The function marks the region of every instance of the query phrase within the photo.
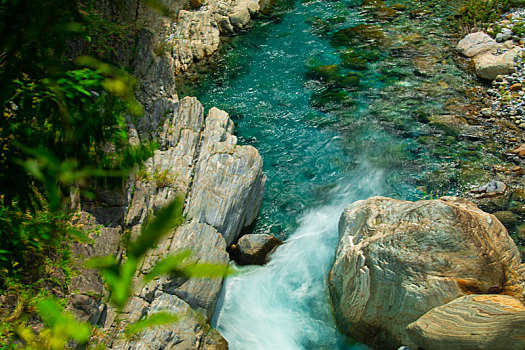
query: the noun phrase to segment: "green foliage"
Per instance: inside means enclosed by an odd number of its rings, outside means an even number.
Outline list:
[[[119,185],[132,167],[151,156],[156,144],[152,143],[131,147],[128,141],[126,120],[140,116],[141,108],[134,96],[136,79],[124,70],[89,56],[74,57],[71,47],[86,45],[85,52],[96,52],[95,44],[88,45],[97,35],[111,37],[112,33],[98,33],[101,20],[95,9],[95,1],[89,0],[78,2],[66,0],[46,1],[18,0],[3,0],[0,5],[0,78],[0,100],[3,116],[0,121],[0,268],[7,269],[8,274],[15,273],[14,267],[30,269],[27,257],[33,262],[45,252],[56,248],[56,243],[76,234],[66,225],[54,223],[65,209],[71,188],[76,187],[84,197],[92,198],[93,178],[103,179],[98,184]],[[43,216],[47,216],[47,222],[42,222]]]
[[[47,278],[44,270],[58,267],[64,271],[66,283],[72,272],[66,271],[70,240],[85,240],[86,236],[70,224],[72,216],[67,209],[67,198],[73,187],[86,197],[92,197],[93,183],[121,182],[130,169],[152,155],[155,143],[131,147],[127,135],[127,122],[139,117],[142,111],[134,95],[137,82],[127,71],[102,61],[111,58],[110,49],[114,41],[124,39],[127,34],[125,28],[106,21],[96,12],[96,0],[75,1],[65,0],[42,1],[26,0],[1,0],[0,8],[0,100],[3,116],[0,120],[0,279],[4,292],[11,290],[18,298],[12,315],[0,321],[0,340],[11,339],[15,331],[27,348],[60,349],[68,347],[71,343],[85,344],[91,336],[91,328],[65,312],[61,301],[41,296],[43,280],[56,278],[50,274]],[[129,243],[125,260],[121,263],[111,256],[90,261],[91,265],[99,269],[111,293],[111,302],[121,310],[130,298],[133,279],[145,255],[166,234],[182,223],[183,198],[179,198],[145,224],[138,238]],[[227,267],[211,264],[201,264],[191,261],[187,251],[161,261],[146,278],[153,279],[164,273],[187,277],[209,277],[224,276],[228,271]],[[160,313],[139,322],[126,333],[133,334],[148,326],[165,324],[176,320],[177,316]],[[168,8],[157,0],[146,0],[146,4],[166,15]],[[38,317],[46,326],[38,334],[30,327]]]
[[[144,182],[149,182],[154,184],[156,188],[161,188],[175,184],[178,174],[173,174],[172,170],[168,168],[163,170],[156,168],[153,173],[149,173],[146,168],[141,168],[137,174],[137,179]]]
[[[460,24],[468,27],[475,26],[485,26],[498,20],[502,14],[510,10],[511,8],[516,7],[525,6],[525,0],[466,0],[463,5],[459,10],[460,20]]]
[[[525,34],[525,23],[521,22],[519,23],[518,23],[512,27],[512,32],[514,35],[521,36],[524,32]]]
[[[64,312],[62,303],[47,296],[34,294],[24,286],[16,283],[9,287],[16,290],[19,301],[11,317],[0,324],[0,340],[12,337],[15,332],[25,344],[24,348],[37,349],[66,349],[72,341],[78,344],[86,344],[92,335],[92,329],[88,324],[77,321],[71,314]],[[99,269],[111,294],[111,302],[119,311],[124,308],[132,294],[133,280],[142,261],[148,252],[154,249],[159,240],[180,225],[183,221],[182,213],[184,198],[180,195],[171,203],[158,211],[154,217],[148,219],[144,225],[137,239],[129,243],[127,249],[127,255],[123,263],[118,262],[114,256],[106,256],[92,259],[86,263],[87,267]],[[161,259],[143,279],[144,284],[148,283],[162,275],[170,274],[174,277],[193,278],[205,278],[224,277],[235,272],[227,265],[195,262],[191,257],[191,251],[183,250],[174,255]],[[182,315],[163,312],[157,312],[127,326],[125,333],[126,337],[131,337],[139,333],[146,328],[156,326],[162,326],[179,320]],[[32,313],[31,307],[35,308],[40,318],[46,326],[36,334],[27,323],[27,316]]]
[[[39,334],[35,334],[31,328],[27,326],[21,326],[17,329],[17,333],[29,349],[64,349],[70,340],[80,344],[87,344],[91,335],[91,326],[87,323],[77,321],[75,317],[69,313],[65,312],[62,306],[57,303],[53,298],[43,298],[37,302],[38,314],[46,326]]]
[[[133,324],[130,325],[126,328],[125,333],[127,337],[131,337],[137,334],[144,329],[156,326],[161,326],[169,324],[178,321],[180,317],[174,314],[163,312],[159,312],[154,314],[147,318],[142,319]]]
[[[16,205],[6,206],[0,197],[0,248],[0,276],[4,278],[9,272],[18,273],[29,273],[38,278],[38,272],[44,265],[40,264],[44,257],[48,256],[51,249],[56,252],[61,250],[65,252],[68,248],[62,246],[65,238],[86,241],[86,234],[71,225],[72,214],[68,214],[61,212],[51,212],[46,208],[33,212],[20,210]],[[27,271],[21,271],[23,267]]]

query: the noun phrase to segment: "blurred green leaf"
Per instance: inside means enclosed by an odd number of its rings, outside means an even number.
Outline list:
[[[165,5],[159,0],[144,0],[144,3],[157,12],[164,16],[171,16],[172,14],[172,10],[171,12],[170,8]]]
[[[133,324],[128,325],[125,330],[126,337],[130,337],[134,335],[147,328],[158,326],[162,326],[176,322],[181,318],[177,315],[172,313],[162,312],[157,312],[144,319],[140,320]]]
[[[87,323],[77,321],[75,317],[66,311],[52,298],[43,298],[37,302],[37,308],[40,316],[47,327],[41,330],[37,336],[30,327],[20,326],[17,330],[18,335],[26,342],[29,348],[40,349],[64,349],[71,340],[81,344],[87,343],[91,335],[91,326]]]
[[[128,256],[138,259],[142,258],[149,249],[153,248],[160,239],[161,238],[177,227],[183,222],[182,212],[183,214],[184,197],[179,194],[171,203],[157,211],[154,217],[147,220],[147,221],[142,227],[141,233],[137,239],[129,245],[128,252]]]
[[[153,269],[143,277],[146,284],[161,275],[168,274],[178,274],[183,275],[181,269],[183,262],[191,256],[191,250],[183,250],[174,255],[165,258],[157,262]]]
[[[108,255],[106,256],[96,257],[88,259],[85,263],[85,267],[88,268],[92,268],[103,269],[117,266],[118,265],[118,261],[116,259],[113,255]]]
[[[189,278],[204,278],[225,277],[236,272],[227,265],[222,264],[206,263],[196,263],[184,266],[181,270],[184,275]]]

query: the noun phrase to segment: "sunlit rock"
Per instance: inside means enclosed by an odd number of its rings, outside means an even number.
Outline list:
[[[512,49],[500,55],[495,55],[491,53],[487,53],[476,56],[474,59],[476,75],[484,79],[490,80],[494,80],[498,75],[502,75],[511,73],[515,72],[516,66],[516,58],[518,57],[519,49]]]
[[[491,349],[520,350],[525,348],[525,307],[518,299],[505,295],[467,295],[454,300],[449,303],[431,310],[407,327],[408,334],[415,344],[425,349],[439,350],[460,349],[464,350]]]
[[[480,54],[497,49],[498,43],[487,34],[481,31],[479,32],[469,34],[459,42],[457,46],[457,50],[462,54],[468,57],[473,57]]]
[[[340,220],[339,229],[340,238],[335,259],[329,278],[329,285],[338,325],[344,333],[373,347],[382,348],[396,348],[404,344],[416,349],[421,346],[408,336],[406,327],[432,309],[467,294],[504,293],[523,300],[522,267],[518,250],[504,227],[495,217],[480,210],[470,201],[454,197],[445,197],[439,200],[409,202],[380,197],[374,197],[367,200],[356,202],[346,208]]]

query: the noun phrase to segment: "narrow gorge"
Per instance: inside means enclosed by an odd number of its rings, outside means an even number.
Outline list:
[[[97,9],[108,22],[133,23],[132,30],[114,45],[114,61],[132,71],[138,82],[135,94],[145,113],[139,118],[125,117],[129,144],[135,146],[154,141],[158,148],[140,167],[136,166],[122,188],[97,184],[93,198],[72,191],[68,204],[76,212],[74,224],[88,233],[90,241],[72,243],[73,272],[64,292],[54,283],[48,289],[61,296],[75,317],[96,327],[91,342],[110,349],[521,349],[525,346],[525,180],[525,145],[522,103],[523,59],[525,11],[515,9],[498,17],[498,23],[488,28],[458,26],[465,1],[342,0],[334,1],[180,0],[107,2],[97,2]],[[184,221],[149,250],[133,277],[129,301],[121,311],[110,302],[111,294],[99,271],[85,267],[85,260],[110,255],[125,264],[128,243],[136,241],[157,211],[182,196]],[[143,284],[157,262],[190,248],[192,262],[234,267],[232,276],[189,278],[169,273]],[[128,326],[165,311],[181,316],[173,323],[145,328],[129,337]],[[82,54],[82,45],[72,43],[73,56]]]

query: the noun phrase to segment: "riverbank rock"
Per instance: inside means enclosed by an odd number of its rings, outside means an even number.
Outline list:
[[[282,243],[279,239],[267,234],[251,234],[242,236],[236,244],[231,246],[231,254],[234,260],[240,265],[263,265],[269,261],[269,257],[276,247],[280,246]]]
[[[499,44],[487,34],[481,31],[479,32],[469,34],[458,43],[457,48],[458,51],[465,56],[469,57],[473,57],[480,54],[490,51],[496,50]]]
[[[445,197],[439,200],[411,202],[395,200],[383,197],[374,197],[367,200],[353,203],[344,210],[339,225],[340,238],[334,263],[329,276],[329,287],[338,326],[346,334],[370,346],[380,348],[396,348],[404,344],[416,349],[420,346],[407,333],[407,326],[435,307],[441,306],[467,294],[505,293],[523,301],[523,268],[518,250],[502,224],[495,217],[480,210],[470,201],[454,197]]]
[[[525,306],[518,300],[510,296],[502,295],[467,295],[454,300],[449,303],[431,310],[407,327],[407,332],[415,344],[425,349],[442,350],[457,349],[468,350],[485,349],[520,350],[525,348]]]
[[[195,170],[195,175],[188,205],[186,212],[188,217],[200,222],[208,224],[216,228],[224,237],[228,246],[238,239],[243,228],[253,223],[257,216],[263,199],[266,177],[262,171],[262,160],[257,150],[251,146],[237,146],[237,139],[233,134],[234,125],[227,113],[215,108],[211,108],[207,117],[199,156]]]
[[[491,53],[487,53],[476,56],[474,59],[476,75],[484,79],[490,80],[494,80],[498,75],[502,75],[511,73],[515,72],[516,68],[516,59],[518,55],[519,51],[518,49],[512,49],[500,55],[495,55]]]
[[[180,10],[175,24],[173,32],[166,40],[167,45],[174,48],[171,50],[174,60],[174,68],[176,73],[185,71],[192,65],[195,60],[200,60],[211,55],[218,50],[221,35],[230,35],[236,30],[244,28],[247,26],[253,16],[260,11],[259,1],[255,0],[208,0],[205,5],[193,10]]]
[[[492,81],[499,75],[509,74],[515,72],[517,64],[516,60],[521,50],[511,40],[500,43],[493,39],[487,34],[483,32],[470,33],[457,44],[457,51],[467,57],[473,58],[475,68],[475,72],[478,77]]]
[[[186,97],[177,104],[177,109],[169,114],[159,135],[161,147],[137,174],[134,188],[123,228],[129,231],[132,240],[140,233],[142,226],[149,216],[179,195],[186,197],[185,210],[187,222],[159,241],[156,248],[148,252],[138,272],[134,278],[133,297],[122,313],[118,314],[110,306],[102,325],[109,335],[108,347],[114,349],[156,349],[163,348],[190,349],[227,349],[227,342],[215,331],[211,330],[209,326],[223,282],[223,277],[190,279],[170,276],[163,276],[143,286],[141,282],[143,275],[151,270],[159,260],[186,249],[191,250],[191,261],[228,266],[229,258],[225,247],[237,239],[243,227],[251,224],[258,214],[264,191],[265,176],[262,172],[262,160],[256,149],[250,146],[238,146],[233,131],[234,125],[226,112],[212,108],[204,119],[204,110],[198,99]],[[126,339],[122,331],[126,325],[160,311],[167,311],[181,316],[181,320],[168,327],[148,328],[130,339]]]

